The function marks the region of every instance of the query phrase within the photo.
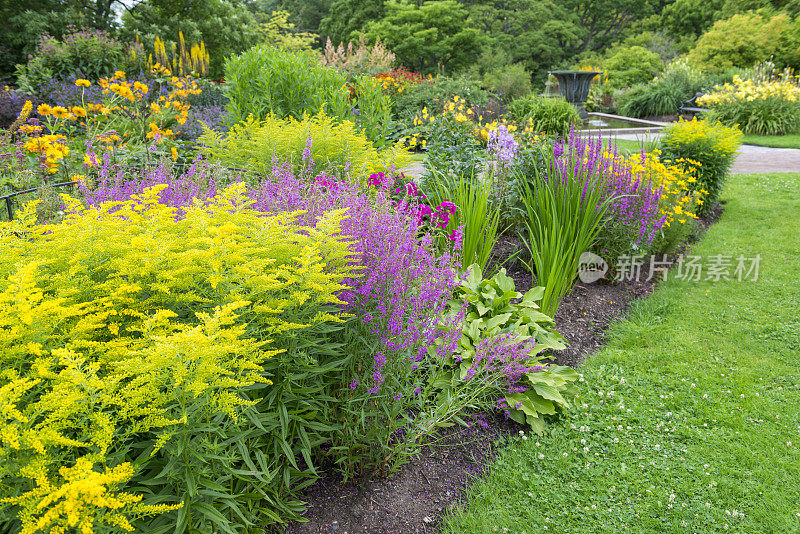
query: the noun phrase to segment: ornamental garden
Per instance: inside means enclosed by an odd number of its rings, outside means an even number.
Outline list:
[[[325,0],[303,8],[302,3],[199,2],[182,15],[154,0],[89,20],[71,5],[13,14],[6,35],[15,63],[0,98],[0,526],[2,532],[453,532],[794,532],[800,529],[800,436],[797,306],[799,174],[738,174],[736,156],[751,145],[797,148],[800,131],[800,21],[782,5],[754,10],[740,2],[615,5],[606,11],[567,2],[555,8],[543,34],[529,27],[546,2],[527,0],[510,13],[492,3]],[[562,97],[550,70],[596,71],[584,107],[593,113],[649,120],[659,132],[635,141],[622,130],[602,131]],[[621,27],[598,33],[588,19],[607,25],[612,11]],[[45,29],[26,41],[35,20]]]

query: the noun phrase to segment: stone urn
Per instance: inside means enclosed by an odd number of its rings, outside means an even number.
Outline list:
[[[588,120],[588,115],[583,104],[588,96],[591,83],[595,76],[602,74],[602,72],[596,71],[550,71],[549,73],[557,78],[559,85],[559,91],[566,101],[574,105],[577,109],[580,115],[583,120]]]

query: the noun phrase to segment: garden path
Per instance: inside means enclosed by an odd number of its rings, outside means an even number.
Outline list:
[[[731,171],[734,174],[765,173],[800,172],[800,149],[774,148],[751,145],[742,145],[736,160]],[[612,136],[616,139],[636,141],[653,141],[659,138],[661,134],[627,134]]]
[[[743,144],[731,171],[734,174],[767,173],[800,172],[800,149],[774,148]],[[421,176],[424,170],[424,164],[420,162],[414,162],[402,169],[407,176],[416,177]],[[657,140],[660,134],[649,134],[646,138],[641,134],[616,135],[614,138],[633,141],[652,140]]]
[[[794,148],[774,148],[751,145],[742,145],[731,170],[731,174],[743,174],[781,172],[800,172],[800,149]],[[661,134],[623,134],[613,136],[614,139],[622,139],[630,141],[656,141]],[[415,161],[401,170],[408,176],[421,176],[425,168],[422,162]]]

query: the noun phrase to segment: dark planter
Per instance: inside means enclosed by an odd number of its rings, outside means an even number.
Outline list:
[[[549,73],[557,78],[559,85],[559,92],[567,101],[575,106],[583,120],[588,120],[588,115],[584,107],[584,103],[588,95],[592,79],[596,76],[603,73],[596,71],[550,71]]]

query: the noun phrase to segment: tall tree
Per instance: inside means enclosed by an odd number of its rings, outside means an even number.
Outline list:
[[[328,14],[320,23],[319,32],[323,40],[330,38],[334,45],[354,40],[354,34],[358,32],[370,22],[382,19],[386,13],[385,0],[335,0],[331,6]]]
[[[566,0],[560,3],[578,17],[577,22],[583,32],[583,37],[578,49],[582,52],[600,50],[617,40],[638,20],[643,19],[660,10],[663,5],[662,1],[642,0]]]
[[[135,2],[120,0],[38,0],[34,1],[0,0],[0,18],[3,22],[3,28],[0,32],[0,76],[8,75],[13,71],[16,64],[24,62],[28,54],[33,53],[40,36],[46,34],[60,39],[68,25],[105,30],[115,30],[117,13],[131,6]]]
[[[433,73],[439,71],[454,72],[465,68],[477,58],[484,40],[481,32],[468,24],[468,11],[454,0],[432,0],[418,4],[393,2],[387,4],[387,15],[379,21],[367,24],[365,32],[368,39],[373,40],[379,37],[396,55],[398,62],[413,70],[423,73]]]
[[[522,63],[528,71],[534,73],[534,79],[541,80],[548,69],[557,67],[573,54],[582,41],[583,33],[578,23],[577,16],[555,0],[488,0],[479,2],[473,2],[470,8],[470,23],[487,36],[488,45],[493,49],[504,52],[511,61]]]

